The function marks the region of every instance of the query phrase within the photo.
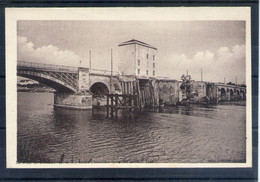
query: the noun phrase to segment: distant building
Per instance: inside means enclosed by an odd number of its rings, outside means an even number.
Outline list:
[[[134,76],[147,78],[156,76],[156,58],[157,48],[154,47],[146,43],[134,39],[122,43],[118,45],[119,47],[119,62],[118,67],[119,73],[120,71],[122,75],[134,75]]]
[[[24,80],[20,80],[18,84],[18,86],[22,86],[35,85],[39,85],[39,82],[29,79],[22,79]]]

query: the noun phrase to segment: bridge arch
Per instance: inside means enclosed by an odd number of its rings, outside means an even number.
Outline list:
[[[226,100],[226,92],[224,88],[221,88],[220,93],[221,91],[221,100]]]
[[[234,93],[233,89],[230,89],[230,100],[233,100],[234,98]]]
[[[246,95],[245,90],[241,90],[240,93],[242,94],[240,94],[242,98],[240,99],[245,100],[246,100]]]
[[[109,88],[108,87],[105,83],[101,82],[97,82],[93,83],[90,87],[90,92],[93,93],[93,97],[102,97],[106,96],[109,92]]]
[[[19,76],[31,79],[39,82],[44,84],[49,87],[54,89],[59,92],[69,92],[74,93],[78,91],[73,87],[69,85],[58,79],[51,77],[47,75],[34,72],[28,72],[18,71],[17,74],[17,76]]]
[[[236,92],[236,99],[238,100],[242,99],[240,97],[240,90],[237,89]]]
[[[240,91],[238,89],[237,91],[237,95],[240,95]]]
[[[228,88],[226,88],[226,100],[228,100],[229,102],[230,98],[230,89]]]

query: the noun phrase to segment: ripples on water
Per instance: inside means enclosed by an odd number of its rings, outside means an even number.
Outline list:
[[[180,107],[164,108],[163,112],[146,112],[142,115],[134,119],[119,118],[118,120],[106,119],[106,113],[105,109],[81,111],[57,108],[53,109],[53,94],[47,93],[26,93],[18,93],[18,162],[39,162],[44,163],[61,162],[104,163],[109,162],[118,163],[125,162],[149,163],[158,162],[162,163],[179,162],[245,162],[246,154],[246,111],[244,105],[215,105],[207,107],[194,106],[188,107]]]

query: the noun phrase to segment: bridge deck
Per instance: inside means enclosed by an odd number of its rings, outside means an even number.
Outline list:
[[[18,61],[17,64],[17,68],[20,69],[33,70],[38,71],[55,72],[72,73],[78,73],[78,67],[67,66],[59,65],[48,64],[32,62],[22,61]],[[97,75],[111,76],[111,71],[107,70],[94,69],[90,69],[90,74]],[[113,72],[113,76],[117,76],[119,73],[120,72],[114,71]]]

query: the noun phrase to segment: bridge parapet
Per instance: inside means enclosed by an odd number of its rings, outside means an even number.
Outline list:
[[[48,64],[32,62],[22,61],[18,61],[17,64],[18,67],[25,67],[37,69],[51,70],[58,71],[71,71],[76,72],[78,71],[78,67],[67,66],[59,65]]]
[[[238,85],[231,85],[227,84],[215,83],[216,86],[226,88],[240,89],[242,89],[246,90],[246,85],[245,87]]]
[[[106,70],[94,69],[90,69],[90,74],[101,75],[107,76],[111,76],[111,73],[113,72]],[[114,70],[112,75],[114,76],[118,76],[119,74],[119,72],[115,71]]]

